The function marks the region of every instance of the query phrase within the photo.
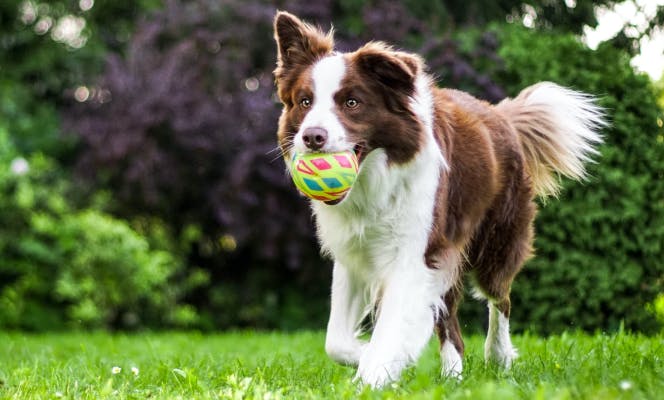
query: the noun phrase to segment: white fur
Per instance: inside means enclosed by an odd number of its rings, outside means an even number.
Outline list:
[[[358,178],[348,195],[339,205],[330,206],[317,201],[312,204],[323,249],[335,258],[334,280],[332,290],[332,306],[325,349],[334,359],[348,363],[359,361],[357,376],[363,383],[378,387],[398,378],[405,367],[417,358],[432,334],[435,317],[444,306],[441,298],[457,279],[456,265],[450,268],[430,269],[425,265],[424,256],[433,220],[433,213],[440,173],[446,165],[432,132],[433,109],[431,93],[425,77],[418,79],[417,92],[411,103],[414,112],[422,118],[426,129],[425,144],[413,160],[406,164],[389,166],[386,153],[379,148],[368,154],[362,164]],[[376,319],[371,339],[366,345],[356,340],[358,323],[377,306]]]
[[[546,107],[548,112],[552,115],[551,120],[556,122],[556,130],[555,134],[563,142],[570,153],[564,163],[569,165],[569,175],[574,178],[581,178],[586,173],[582,163],[592,161],[591,156],[599,153],[595,146],[603,141],[598,129],[607,125],[602,108],[596,104],[592,96],[566,88],[550,82],[543,82],[535,86],[525,100],[526,106],[539,106]]]
[[[441,348],[440,352],[441,362],[441,367],[442,375],[446,377],[455,378],[459,380],[463,379],[462,378],[462,359],[460,355],[450,340],[446,340]]]
[[[433,139],[433,125],[434,113],[433,96],[431,90],[432,81],[428,76],[420,74],[417,78],[415,83],[416,89],[416,95],[411,99],[410,104],[411,110],[416,114],[423,125],[429,137]],[[437,151],[443,166],[447,170],[450,168],[441,151]]]
[[[591,161],[592,156],[599,154],[596,146],[602,142],[600,132],[601,128],[607,125],[603,109],[596,104],[592,96],[566,88],[550,82],[541,82],[525,89],[514,99],[505,99],[496,108],[504,112],[520,134],[534,190],[540,196],[556,195],[561,188],[556,174],[561,174],[577,180],[583,179],[586,173],[584,163]]]
[[[517,357],[517,351],[512,345],[509,330],[509,321],[497,308],[492,302],[488,302],[489,314],[489,324],[485,346],[485,359],[489,362],[494,362],[505,368],[510,368],[513,360]]]
[[[307,128],[316,127],[325,129],[328,134],[327,143],[319,150],[323,152],[334,152],[352,149],[353,145],[347,142],[344,128],[334,111],[336,106],[333,96],[339,89],[346,70],[345,62],[342,54],[336,54],[319,60],[312,69],[312,76],[314,91],[311,108],[304,119],[297,134],[294,138],[294,150],[298,153],[303,153],[307,151],[303,138],[303,133]]]

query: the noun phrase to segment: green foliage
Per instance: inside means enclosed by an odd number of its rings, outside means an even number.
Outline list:
[[[664,108],[664,73],[659,79],[659,80],[655,82],[655,89],[657,93],[658,99],[658,103],[660,107],[660,108]]]
[[[572,35],[535,33],[527,29],[512,26],[499,29],[501,45],[499,53],[504,61],[504,71],[496,77],[512,96],[524,87],[541,80],[547,80],[597,95],[609,116],[611,127],[605,130],[605,142],[596,163],[590,166],[588,181],[581,183],[565,182],[565,189],[559,199],[551,199],[542,205],[536,224],[536,256],[517,278],[513,291],[514,319],[516,326],[542,332],[555,332],[571,328],[616,330],[624,321],[625,328],[652,332],[658,325],[646,307],[664,288],[664,131],[662,127],[662,110],[658,107],[656,94],[648,78],[632,71],[627,54],[605,45],[594,51],[589,50]]]
[[[176,334],[109,335],[104,333],[53,335],[0,334],[0,383],[0,398],[64,398],[87,399],[110,398],[262,399],[571,399],[658,399],[664,390],[661,335],[649,338],[621,333],[612,336],[576,334],[566,334],[545,339],[529,335],[515,337],[514,341],[521,351],[511,371],[500,371],[483,363],[483,336],[468,337],[463,381],[441,378],[437,343],[431,342],[416,366],[406,371],[402,379],[384,390],[373,391],[352,382],[356,369],[335,364],[324,353],[324,334],[304,332],[293,334],[240,332],[220,335]]]
[[[548,28],[555,27],[573,33],[582,33],[584,26],[597,26],[597,20],[595,11],[597,7],[605,6],[609,7],[623,1],[619,0],[576,0],[573,7],[562,1],[540,0],[475,0],[471,1],[465,0],[428,1],[414,0],[401,0],[400,2],[417,18],[449,32],[455,30],[460,26],[483,26],[492,22],[502,22],[506,19],[518,21],[526,14],[533,18],[532,24],[540,28]],[[342,6],[353,5],[357,11],[361,5],[371,2],[359,0],[346,0],[340,2]],[[349,15],[356,15],[360,13],[349,12]]]
[[[59,121],[54,104],[40,101],[35,101],[31,92],[28,88],[19,82],[0,78],[0,119],[10,129],[14,141],[17,147],[26,151],[38,150],[53,155],[63,155],[73,147],[71,142],[61,139]]]
[[[649,304],[647,308],[664,327],[664,293],[656,297],[653,303]]]
[[[0,327],[38,330],[71,327],[103,327],[120,326],[129,328],[150,325],[167,325],[176,326],[191,323],[196,316],[190,309],[176,303],[196,282],[184,278],[183,261],[158,231],[153,235],[161,245],[156,246],[145,236],[140,234],[126,222],[94,209],[77,210],[71,206],[66,196],[69,185],[63,180],[54,161],[38,153],[25,159],[17,155],[4,127],[0,125],[0,249]]]
[[[199,320],[196,310],[180,301],[189,291],[207,280],[207,275],[192,266],[185,271],[184,257],[179,249],[185,249],[189,242],[175,244],[170,230],[161,222],[154,219],[123,221],[100,211],[99,205],[82,209],[74,203],[88,203],[78,188],[68,182],[67,168],[72,164],[77,148],[73,137],[63,134],[57,109],[73,99],[75,90],[101,69],[106,49],[121,48],[131,35],[135,14],[160,4],[153,0],[134,2],[97,2],[87,11],[79,2],[8,0],[0,5],[0,167],[0,327],[38,330],[71,327],[101,327],[188,326]],[[67,20],[83,25],[78,35],[63,37],[57,29]],[[105,198],[97,193],[92,200]]]
[[[5,122],[19,151],[26,153],[39,151],[57,158],[71,157],[72,149],[71,138],[63,140],[55,108],[72,99],[74,90],[100,71],[103,64],[106,50],[120,47],[130,36],[134,18],[139,12],[155,8],[161,2],[157,0],[143,0],[135,2],[119,2],[103,1],[93,2],[93,8],[84,10],[78,1],[3,0],[0,6],[0,120]],[[72,27],[80,28],[79,34],[62,34],[63,28],[67,21],[70,32]]]

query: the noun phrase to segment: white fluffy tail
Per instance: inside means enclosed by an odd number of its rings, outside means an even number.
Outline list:
[[[595,98],[587,94],[571,90],[549,82],[542,82],[524,89],[516,98],[504,100],[496,106],[509,120],[519,134],[526,160],[526,166],[531,178],[535,193],[540,196],[557,195],[560,189],[560,183],[557,175],[561,174],[576,180],[582,180],[585,176],[584,163],[591,161],[591,157],[599,153],[595,147],[603,141],[599,131],[606,125],[604,110],[595,103]]]

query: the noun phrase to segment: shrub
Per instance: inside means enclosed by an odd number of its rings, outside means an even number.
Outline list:
[[[193,322],[190,308],[177,302],[195,282],[188,281],[183,273],[183,260],[167,247],[157,248],[127,223],[95,209],[73,209],[66,197],[68,185],[59,174],[59,169],[53,160],[39,154],[24,159],[18,155],[9,139],[6,129],[0,124],[0,243],[0,327],[38,330],[71,327],[122,327],[131,328],[154,325],[176,326]]]

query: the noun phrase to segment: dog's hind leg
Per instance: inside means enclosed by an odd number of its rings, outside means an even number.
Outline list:
[[[488,304],[489,312],[489,322],[486,341],[485,342],[485,358],[487,362],[494,363],[508,369],[511,367],[512,362],[517,356],[517,352],[512,344],[509,331],[509,314],[510,304],[509,297],[501,301],[489,300]]]
[[[464,352],[464,344],[462,339],[460,327],[457,316],[457,312],[458,304],[462,295],[461,287],[453,286],[444,297],[444,302],[446,309],[440,309],[436,323],[436,330],[440,343],[441,371],[442,376],[462,379],[462,360]]]
[[[488,330],[485,345],[485,359],[508,369],[517,355],[510,338],[509,327],[510,307],[511,309],[510,294],[511,284],[524,263],[531,256],[533,236],[532,223],[535,212],[535,205],[529,200],[522,203],[518,213],[503,218],[503,223],[495,223],[496,219],[490,218],[487,223],[476,238],[476,242],[470,257],[477,291],[477,297],[488,299],[489,319]],[[503,210],[502,217],[506,215]]]
[[[357,365],[366,344],[357,338],[362,319],[366,316],[367,308],[367,303],[362,289],[358,283],[350,277],[349,272],[345,267],[337,262],[334,267],[333,274],[330,318],[328,323],[325,346],[326,353],[334,360],[342,364]]]

